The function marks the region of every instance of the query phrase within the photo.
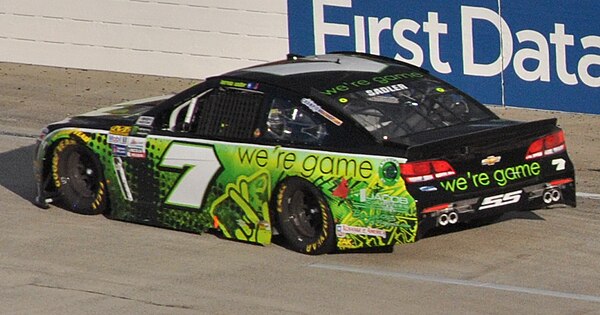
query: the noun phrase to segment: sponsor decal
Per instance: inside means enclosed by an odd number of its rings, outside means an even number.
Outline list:
[[[385,185],[393,185],[397,183],[400,177],[399,162],[393,159],[387,159],[382,162],[379,169],[380,177]]]
[[[362,203],[367,203],[361,206],[363,207],[372,208],[377,208],[388,211],[393,212],[404,209],[409,206],[409,200],[405,197],[393,195],[386,193],[371,192],[370,195],[366,189],[360,189],[359,200]],[[361,205],[356,205],[360,207]]]
[[[366,90],[365,92],[368,96],[372,96],[370,97],[401,91],[409,89],[406,85],[402,84],[394,84],[396,85],[391,85],[377,88],[370,90]]]
[[[107,143],[111,145],[113,149],[113,153],[119,156],[130,156],[127,152],[131,152],[136,157],[142,157],[141,153],[145,153],[142,155],[145,157],[146,138],[131,137],[127,136],[113,134],[109,134],[107,138]],[[124,150],[126,153],[123,155]]]
[[[127,146],[127,155],[128,157],[137,158],[146,158],[146,142],[147,142],[146,138],[130,137],[128,137]]]
[[[124,145],[112,145],[112,150],[113,156],[118,157],[126,157],[127,155],[127,147]]]
[[[326,176],[333,176],[341,178],[346,177],[358,178],[364,180],[370,179],[374,174],[374,167],[372,163],[366,159],[346,157],[341,155],[303,154],[300,152],[289,151],[282,149],[271,150],[247,147],[238,147],[236,154],[240,166],[255,166],[263,168],[281,169],[287,171],[298,172],[304,177],[310,177],[314,174],[318,174]]]
[[[128,137],[126,136],[111,134],[109,134],[107,139],[107,143],[109,144],[122,145],[127,145],[128,141]]]
[[[56,188],[60,188],[66,180],[61,178],[59,174],[59,163],[62,155],[61,153],[69,146],[78,144],[75,140],[70,139],[66,139],[59,142],[59,143],[54,150],[54,153],[52,157],[52,179]]]
[[[137,120],[135,124],[140,126],[151,127],[154,121],[154,117],[148,116],[140,116]]]
[[[424,187],[420,187],[419,190],[423,192],[434,192],[438,190],[436,187],[432,186],[422,186]]]
[[[337,126],[338,126],[342,125],[343,121],[328,112],[321,107],[312,100],[307,98],[302,98],[301,103],[310,109],[310,110],[319,114],[333,123]]]
[[[320,235],[318,239],[313,243],[306,245],[306,252],[309,253],[314,251],[320,248],[325,242],[329,236],[328,232],[329,230],[329,222],[327,212],[327,205],[323,201],[319,201],[319,205],[322,218],[322,230]]]
[[[374,193],[367,195],[367,189],[360,189],[360,201],[363,202],[379,201],[381,202],[393,204],[401,204],[406,205],[410,203],[407,198],[392,195],[384,193]]]
[[[462,176],[440,182],[441,187],[445,190],[450,192],[461,191],[465,191],[471,188],[487,187],[493,185],[503,187],[512,182],[519,180],[537,176],[541,174],[541,166],[537,161],[532,163],[519,165],[496,170],[492,172],[473,173],[468,172]]]
[[[127,143],[128,148],[131,148],[145,150],[147,140],[145,139],[147,138],[129,137],[128,136]]]
[[[380,87],[368,90],[375,94],[369,96],[377,96],[377,93],[384,94],[395,91],[400,91],[408,88],[402,84],[398,84],[399,82],[412,79],[423,78],[425,74],[415,71],[413,72],[407,72],[395,73],[361,79],[356,81],[341,82],[336,85],[321,91],[322,94],[329,96],[333,96],[340,93],[344,93],[354,91],[354,90],[367,88],[371,86],[380,86],[383,84],[387,85],[383,91]],[[382,92],[390,90],[388,92]]]
[[[345,237],[347,234],[362,235],[380,237],[385,238],[387,234],[385,230],[374,228],[369,227],[365,227],[351,226],[343,224],[336,224],[336,235],[341,238]]]
[[[104,182],[100,181],[99,186],[96,197],[93,202],[92,204],[92,208],[94,209],[98,209],[98,208],[102,203],[104,199],[105,191],[105,187]]]
[[[253,83],[239,82],[228,80],[220,80],[220,85],[224,86],[254,90],[258,90],[261,84],[257,83]]]
[[[111,127],[109,133],[115,135],[128,136],[130,133],[132,129],[132,127],[130,126],[124,126],[116,125]]]
[[[87,144],[88,143],[92,140],[87,134],[78,130],[77,130],[72,133],[72,134],[80,139],[85,143]]]
[[[481,163],[482,166],[492,166],[500,162],[501,160],[501,156],[488,156],[488,157],[482,160]]]
[[[145,157],[146,159],[146,152],[144,151],[140,151],[136,149],[132,149],[130,147],[127,151],[127,157],[144,159]]]

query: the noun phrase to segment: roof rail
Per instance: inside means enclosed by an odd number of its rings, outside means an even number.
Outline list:
[[[327,54],[335,54],[352,55],[356,55],[378,60],[399,64],[416,69],[417,69],[426,73],[430,73],[429,72],[428,70],[412,64],[389,57],[385,56],[377,55],[366,53],[351,51],[334,51],[336,52],[331,52]]]

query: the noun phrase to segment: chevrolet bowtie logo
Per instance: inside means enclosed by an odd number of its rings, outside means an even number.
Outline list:
[[[488,156],[488,157],[484,159],[481,161],[481,165],[486,166],[492,166],[500,162],[501,160],[501,156]]]

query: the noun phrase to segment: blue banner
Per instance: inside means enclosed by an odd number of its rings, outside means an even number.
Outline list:
[[[288,8],[290,52],[306,55],[337,51],[356,51],[388,56],[420,66],[464,90],[486,104],[504,104],[512,106],[600,114],[600,0],[556,1],[544,0],[532,1],[464,0],[460,3],[444,0],[288,0]]]

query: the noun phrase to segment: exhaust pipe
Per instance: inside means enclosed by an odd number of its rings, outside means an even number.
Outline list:
[[[553,191],[552,189],[551,198],[552,196],[552,201],[557,202],[561,199],[561,192],[558,190],[554,189]]]
[[[456,224],[458,222],[459,218],[458,213],[454,212],[452,212],[448,214],[448,223],[451,224]]]
[[[561,198],[561,193],[559,190],[555,189],[553,189],[546,191],[543,195],[543,199],[544,203],[549,204],[553,203],[554,202],[558,202]]]
[[[445,226],[450,224],[452,225],[457,223],[459,219],[459,214],[455,212],[451,212],[447,214],[446,213],[442,214],[438,217],[437,222],[440,226]]]
[[[442,226],[446,226],[449,222],[448,216],[447,214],[443,214],[438,217],[438,224]]]

